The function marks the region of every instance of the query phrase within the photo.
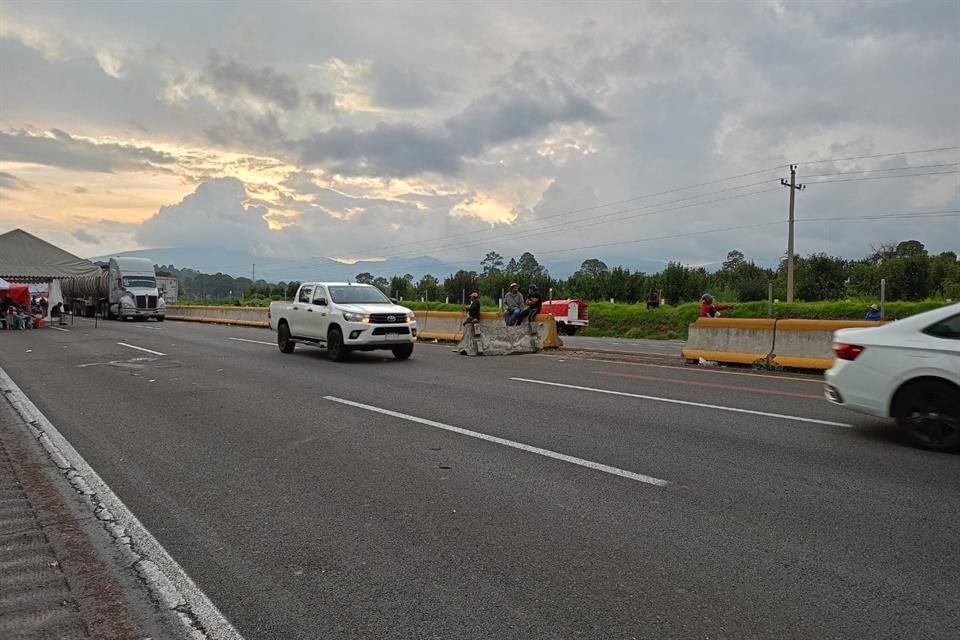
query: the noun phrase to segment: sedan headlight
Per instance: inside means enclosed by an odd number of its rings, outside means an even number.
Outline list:
[[[356,313],[344,311],[343,313],[343,317],[346,321],[353,322],[369,322],[369,316],[361,313]]]

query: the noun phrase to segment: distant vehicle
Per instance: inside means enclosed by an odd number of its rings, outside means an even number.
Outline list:
[[[390,350],[397,359],[406,360],[412,355],[417,334],[416,318],[414,312],[396,304],[377,288],[370,285],[345,282],[314,282],[301,284],[293,302],[272,302],[268,312],[270,328],[277,332],[278,347],[282,353],[292,353],[298,343],[327,349],[329,357],[335,361],[344,361],[352,351]]]
[[[177,304],[178,296],[178,281],[176,277],[160,276],[156,276],[157,287],[166,305],[173,305]]]
[[[833,349],[836,355],[834,367],[825,373],[825,395],[830,402],[873,416],[895,418],[905,438],[917,446],[941,451],[960,450],[960,303],[913,316],[880,327],[843,329],[835,332]]]
[[[539,313],[552,315],[556,323],[558,332],[571,336],[575,335],[579,328],[589,325],[588,307],[587,303],[579,299],[565,299],[561,300],[544,301]]]
[[[146,258],[119,257],[111,258],[108,265],[97,274],[61,280],[62,293],[68,307],[77,315],[92,315],[100,310],[106,319],[151,318],[161,321],[165,320],[166,303],[159,295],[156,278],[152,261]]]

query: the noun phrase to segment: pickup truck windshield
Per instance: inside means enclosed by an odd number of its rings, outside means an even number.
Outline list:
[[[156,282],[155,278],[147,276],[130,276],[126,277],[123,277],[123,288],[156,288]]]
[[[369,286],[330,286],[329,291],[331,299],[336,303],[345,304],[390,304],[391,302],[379,289]]]

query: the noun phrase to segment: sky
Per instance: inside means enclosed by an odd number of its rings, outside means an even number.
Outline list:
[[[530,250],[543,262],[600,258],[612,265],[673,260],[716,268],[732,248],[765,265],[786,253],[790,163],[806,188],[796,193],[796,252],[861,257],[881,243],[917,238],[932,251],[960,250],[960,2],[907,2],[346,2],[0,2],[0,232],[19,226],[81,256],[157,247],[211,247],[250,252],[264,265],[321,256],[342,259],[428,256],[476,266],[489,250],[511,257]]]

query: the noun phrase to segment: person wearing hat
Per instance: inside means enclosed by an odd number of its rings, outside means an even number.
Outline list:
[[[473,291],[470,295],[470,304],[467,308],[468,317],[463,324],[479,324],[480,320],[481,307],[479,299],[479,294]]]
[[[712,295],[708,293],[704,293],[702,297],[699,312],[699,317],[717,317],[721,314],[718,312],[735,307],[731,304],[716,304]]]
[[[869,307],[864,320],[871,321],[878,321],[882,320],[882,315],[879,306],[875,303]]]
[[[513,326],[517,324],[523,312],[524,302],[524,297],[519,291],[519,284],[515,282],[510,284],[509,291],[504,297],[502,302],[504,310],[504,318],[506,326]]]
[[[535,332],[533,325],[542,306],[542,297],[536,284],[532,283],[528,285],[528,293],[525,301],[526,307],[520,318],[526,317],[531,334]]]

